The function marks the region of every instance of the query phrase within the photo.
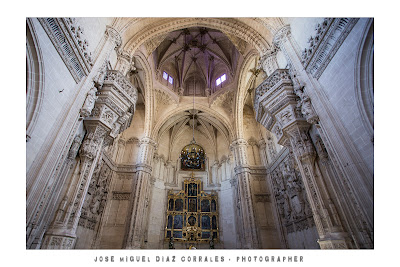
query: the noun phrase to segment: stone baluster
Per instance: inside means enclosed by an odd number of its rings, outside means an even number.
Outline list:
[[[255,220],[255,216],[253,206],[251,189],[250,182],[250,170],[249,166],[247,162],[247,144],[246,140],[240,138],[232,142],[231,149],[234,155],[235,163],[235,177],[237,181],[237,193],[236,195],[238,204],[240,207],[240,217],[237,221],[243,226],[239,227],[244,230],[241,234],[242,234],[242,244],[243,248],[251,248],[253,249],[258,248],[259,244],[256,227]]]
[[[140,149],[138,159],[137,170],[135,180],[133,184],[130,211],[125,235],[124,246],[126,248],[141,248],[143,245],[145,229],[147,225],[148,215],[148,205],[151,191],[150,190],[151,175],[152,171],[151,162],[153,158],[154,151],[156,150],[156,143],[150,137],[145,137],[140,140]]]

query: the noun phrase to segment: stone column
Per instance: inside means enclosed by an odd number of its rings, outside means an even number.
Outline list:
[[[86,131],[86,135],[81,147],[79,155],[80,159],[80,164],[79,177],[76,183],[72,184],[65,197],[62,205],[69,203],[64,215],[57,214],[58,216],[46,233],[45,239],[42,248],[61,249],[68,249],[73,248],[75,243],[78,224],[82,209],[95,168],[102,152],[103,144],[109,139],[113,139],[124,129],[130,124],[131,108],[135,103],[137,98],[137,91],[121,73],[116,71],[107,71],[103,79],[101,84],[96,95],[88,94],[87,99],[84,104],[80,114],[88,116],[84,119],[84,124]],[[95,105],[90,101],[95,100]]]
[[[333,204],[330,200],[330,197],[323,178],[317,164],[315,164],[316,152],[308,132],[311,125],[307,121],[303,115],[298,103],[302,100],[295,94],[293,84],[290,78],[289,70],[284,70],[278,69],[265,81],[256,89],[256,120],[260,122],[265,127],[276,135],[279,144],[290,147],[294,153],[298,165],[300,170],[303,182],[312,211],[318,233],[320,238],[318,242],[321,248],[348,248],[348,244],[347,235],[344,231]]]
[[[148,137],[145,137],[140,140],[140,150],[138,158],[137,171],[135,177],[135,182],[133,183],[130,213],[128,220],[124,243],[124,248],[133,249],[142,248],[145,235],[146,226],[148,219],[148,209],[150,194],[151,193],[150,189],[151,176],[152,170],[151,163],[156,146],[155,141]]]
[[[343,230],[341,222],[337,214],[335,206],[330,199],[324,180],[321,175],[315,162],[316,158],[316,152],[308,132],[310,125],[305,122],[296,122],[295,124],[284,130],[289,136],[291,147],[294,152],[296,160],[302,175],[302,179],[306,190],[308,199],[312,210],[315,223],[320,239],[317,241],[322,249],[332,249],[337,248],[342,249],[349,248],[348,243],[348,234]]]
[[[237,182],[237,191],[236,196],[238,204],[240,207],[240,217],[237,221],[241,224],[241,229],[243,229],[242,236],[242,244],[243,248],[254,249],[258,248],[259,244],[256,227],[254,210],[253,207],[250,178],[250,171],[249,166],[247,162],[247,144],[246,140],[242,139],[238,139],[233,141],[231,145],[231,149],[234,155],[235,163],[235,179]]]
[[[316,27],[316,38],[310,38],[309,43],[311,47],[302,53],[291,35],[289,24],[281,28],[275,33],[273,42],[284,54],[290,66],[295,92],[300,98],[299,108],[308,122],[313,124],[318,122],[318,129],[323,139],[338,175],[335,179],[338,185],[335,189],[345,188],[343,194],[352,210],[359,210],[357,218],[357,224],[361,225],[371,233],[368,239],[372,239],[373,225],[373,174],[369,170],[350,138],[345,128],[335,115],[336,113],[318,80],[329,60],[340,46],[358,19],[354,18],[328,18]],[[369,240],[362,246],[368,247]],[[356,162],[356,164],[347,164],[350,162]],[[360,227],[352,225],[354,229]]]
[[[87,127],[87,134],[82,144],[80,152],[81,163],[80,170],[80,175],[71,199],[70,205],[67,210],[67,214],[62,221],[55,221],[51,228],[47,231],[42,248],[57,249],[69,249],[74,247],[76,236],[76,231],[81,211],[85,198],[101,149],[107,129],[107,128],[102,125],[91,125]]]
[[[62,119],[57,122],[58,126],[53,129],[49,134],[48,140],[38,159],[32,164],[32,167],[27,174],[27,197],[26,201],[27,205],[26,209],[27,229],[27,248],[39,248],[46,227],[48,227],[54,213],[51,207],[61,192],[62,187],[57,182],[65,180],[64,173],[60,167],[65,162],[68,151],[76,132],[81,119],[78,114],[83,102],[87,96],[87,92],[93,88],[93,84],[101,81],[104,76],[106,63],[112,51],[121,44],[121,38],[116,30],[110,27],[107,27],[104,37],[99,43],[95,52],[95,62],[90,73],[82,81],[76,89],[77,93],[73,97],[75,100],[71,105],[67,107]]]

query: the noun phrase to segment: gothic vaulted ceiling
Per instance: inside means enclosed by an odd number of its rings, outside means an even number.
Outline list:
[[[193,91],[199,96],[208,96],[228,83],[232,81],[241,55],[238,50],[228,37],[221,31],[203,27],[194,27],[190,28],[186,28],[169,33],[153,53],[153,58],[156,69],[158,73],[168,73],[174,80],[175,84],[175,88],[183,88],[182,95],[193,95]],[[217,85],[216,80],[223,75],[224,73],[227,80]]]

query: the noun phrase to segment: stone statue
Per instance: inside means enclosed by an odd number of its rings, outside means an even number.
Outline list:
[[[97,91],[97,89],[96,87],[92,87],[87,94],[87,96],[84,103],[82,108],[81,109],[80,113],[82,117],[86,117],[90,116],[95,104],[95,102],[98,98],[96,95]]]
[[[82,141],[82,136],[80,135],[76,135],[74,139],[70,149],[68,153],[68,158],[70,159],[74,159],[76,156]]]

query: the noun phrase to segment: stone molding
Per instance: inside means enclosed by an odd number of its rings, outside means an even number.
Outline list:
[[[83,38],[83,28],[77,24],[75,18],[38,18],[38,19],[67,67],[75,81],[77,83],[81,80],[83,76],[87,76],[90,72],[93,66],[93,61],[91,56],[91,52],[88,51],[88,46],[89,44],[87,40]]]
[[[136,105],[136,103],[138,96],[138,92],[137,90],[130,82],[120,71],[112,70],[108,70],[104,78],[104,82],[103,87],[106,85],[112,85],[116,90],[120,96],[121,97],[128,102],[133,103]]]
[[[219,30],[227,34],[232,34],[246,42],[252,44],[259,52],[264,53],[269,47],[268,42],[255,30],[251,27],[237,20],[212,18],[179,18],[181,19],[163,20],[155,25],[153,23],[143,28],[131,39],[125,44],[125,50],[132,54],[142,44],[150,40],[163,35],[168,32],[190,27],[211,27]]]
[[[126,200],[130,200],[131,194],[131,192],[117,191],[113,191],[112,194],[112,200],[117,200],[121,201]]]
[[[308,38],[309,48],[306,48],[302,53],[302,63],[307,72],[311,74],[314,78],[319,79],[323,72],[354,26],[357,22],[359,18],[325,18],[324,21],[316,26],[316,36]]]

